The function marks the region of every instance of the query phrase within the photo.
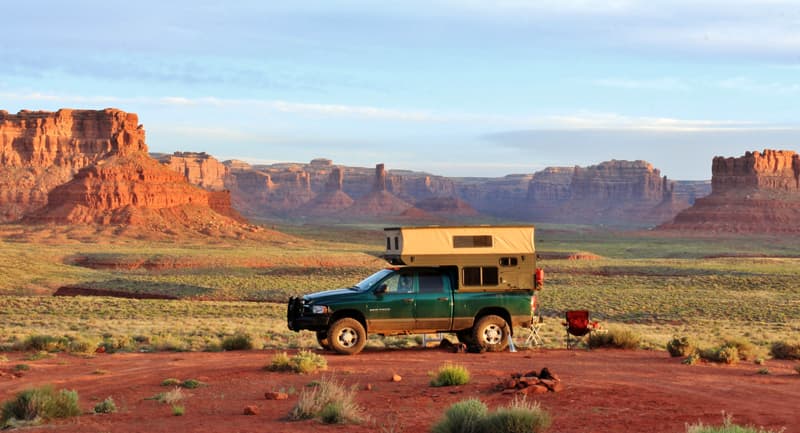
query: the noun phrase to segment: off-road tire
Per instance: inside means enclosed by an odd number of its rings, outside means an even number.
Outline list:
[[[328,330],[328,341],[332,350],[340,354],[351,355],[357,354],[362,350],[366,343],[367,337],[366,332],[362,324],[357,320],[350,318],[342,318],[333,323]]]
[[[316,338],[319,345],[325,350],[332,350],[329,339],[328,338],[328,332],[326,331],[317,331],[316,334]]]
[[[486,351],[495,352],[503,351],[507,348],[510,328],[506,321],[501,317],[494,315],[488,315],[479,319],[472,329],[472,336],[476,345],[483,347]]]

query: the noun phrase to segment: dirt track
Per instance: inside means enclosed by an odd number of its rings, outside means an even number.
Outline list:
[[[565,391],[534,396],[554,416],[550,432],[685,432],[685,423],[720,423],[723,411],[733,415],[735,423],[786,429],[785,433],[800,432],[800,377],[791,361],[768,361],[769,376],[756,373],[762,367],[749,363],[732,366],[708,365],[687,366],[663,352],[602,350],[586,351],[547,350],[480,354],[454,354],[435,349],[370,350],[353,357],[326,355],[329,371],[310,375],[266,372],[261,368],[270,361],[274,351],[209,353],[102,354],[90,359],[64,355],[38,361],[21,361],[22,354],[9,354],[10,361],[1,364],[0,399],[5,400],[24,388],[46,384],[78,390],[83,410],[88,411],[98,402],[111,395],[120,411],[110,415],[87,415],[24,431],[73,432],[319,432],[428,431],[451,403],[476,396],[492,407],[506,404],[512,397],[492,390],[495,383],[515,372],[524,372],[547,367],[561,377]],[[358,385],[358,401],[371,420],[361,425],[323,425],[315,421],[291,422],[284,420],[304,386],[321,375],[332,375],[343,383]],[[146,398],[169,389],[159,385],[169,377],[200,379],[208,386],[185,391],[185,416],[173,417],[170,406]],[[430,388],[428,373],[447,361],[463,364],[472,372],[472,383],[460,387]],[[298,391],[284,401],[267,401],[263,393],[281,389]],[[32,366],[19,378],[13,378],[10,367],[21,362]],[[244,406],[255,405],[260,413],[254,416],[243,416]],[[393,372],[402,376],[402,382],[390,382]],[[372,390],[363,390],[366,384],[372,384]]]

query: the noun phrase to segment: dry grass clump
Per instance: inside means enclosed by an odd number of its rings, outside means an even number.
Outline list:
[[[590,333],[587,340],[587,344],[590,348],[605,347],[624,349],[636,349],[640,347],[642,339],[641,335],[628,328],[613,326],[602,332],[594,332]]]
[[[0,420],[2,428],[7,428],[38,424],[43,421],[51,419],[72,417],[80,415],[81,411],[78,402],[78,395],[76,391],[62,389],[56,392],[50,384],[39,388],[27,389],[17,394],[16,397],[3,403]]]
[[[110,396],[104,400],[96,405],[93,410],[95,414],[104,414],[113,413],[117,412],[117,408],[115,402]]]
[[[298,353],[290,357],[284,352],[276,353],[273,357],[270,364],[264,367],[268,371],[291,371],[303,374],[313,373],[317,371],[327,369],[327,360],[322,356],[313,352],[301,349]]]
[[[330,424],[357,423],[362,422],[361,409],[355,402],[356,387],[347,388],[342,384],[330,378],[323,378],[314,386],[304,389],[298,397],[298,401],[289,414],[289,420],[295,420],[312,419],[317,418],[324,423]]]
[[[475,398],[472,398],[455,403],[446,410],[443,419],[433,426],[432,433],[483,433],[483,423],[488,412],[487,406],[481,401]]]
[[[733,423],[732,418],[729,414],[727,415],[723,414],[723,424],[720,426],[708,426],[700,422],[696,424],[686,426],[686,433],[780,433],[777,431],[769,430],[752,426],[741,426]]]

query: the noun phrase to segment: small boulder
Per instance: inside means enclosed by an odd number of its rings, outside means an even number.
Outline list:
[[[548,388],[543,385],[533,385],[528,387],[523,388],[517,391],[518,394],[526,395],[539,394],[548,393]]]
[[[243,411],[243,414],[246,415],[256,415],[258,414],[258,410],[256,406],[250,405],[251,406],[246,406]]]
[[[391,379],[392,382],[398,382],[402,381],[402,377],[401,376],[397,374],[393,374],[392,378]]]
[[[288,395],[287,393],[273,391],[269,392],[266,392],[264,397],[268,400],[284,400],[288,399]]]

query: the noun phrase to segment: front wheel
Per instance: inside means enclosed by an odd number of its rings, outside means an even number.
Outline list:
[[[473,329],[473,338],[476,343],[488,351],[497,352],[505,350],[508,345],[509,331],[509,327],[506,321],[501,317],[494,315],[487,315],[478,320]]]
[[[316,334],[316,338],[319,345],[325,350],[332,350],[329,339],[328,340],[328,335],[327,331],[317,331]]]
[[[332,349],[340,354],[353,355],[359,353],[363,348],[366,343],[366,332],[362,324],[357,320],[350,318],[342,318],[333,323],[328,330],[328,341]]]

